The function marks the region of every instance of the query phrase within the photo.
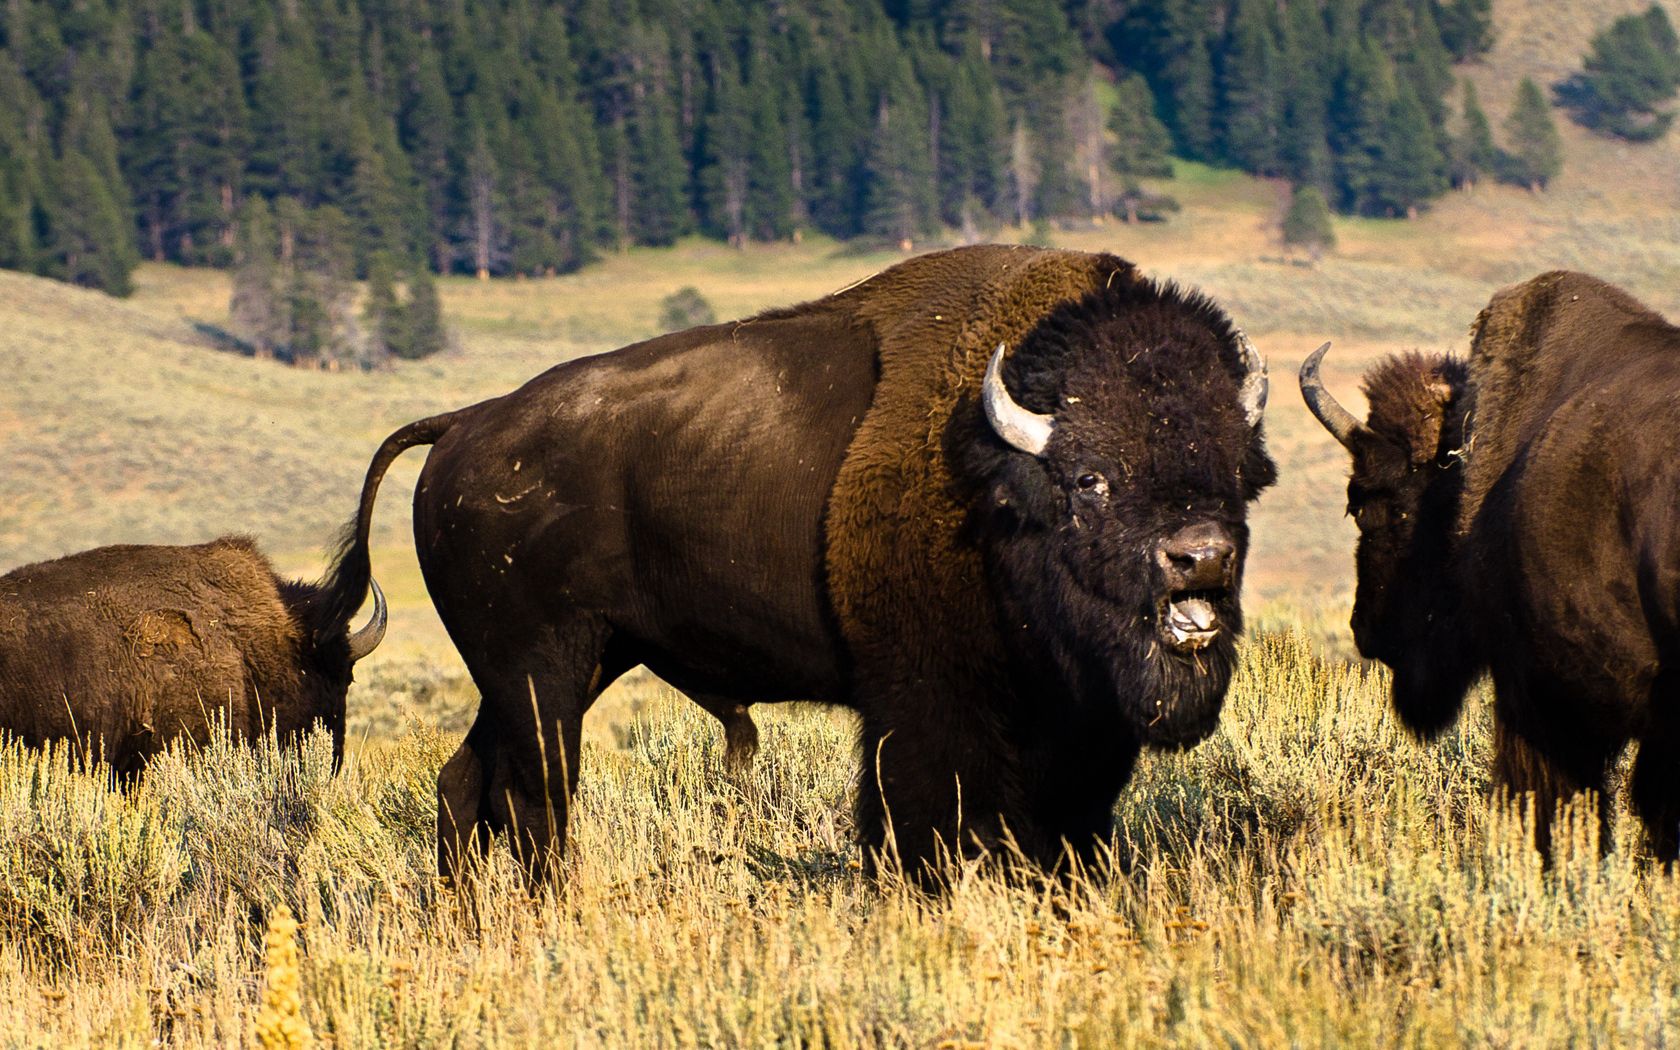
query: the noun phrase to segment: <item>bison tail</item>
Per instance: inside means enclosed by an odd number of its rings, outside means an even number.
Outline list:
[[[409,448],[433,444],[450,429],[460,413],[452,412],[416,421],[396,430],[381,443],[367,470],[356,517],[346,525],[340,537],[332,564],[317,585],[318,593],[314,611],[314,628],[318,638],[335,636],[347,629],[350,619],[366,598],[371,580],[369,546],[372,514],[379,486],[391,463]]]

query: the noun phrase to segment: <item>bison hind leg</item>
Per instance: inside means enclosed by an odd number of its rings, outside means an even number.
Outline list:
[[[480,754],[481,741],[474,738],[483,736],[477,722],[440,771],[437,783],[437,844],[439,873],[447,879],[458,882],[487,852],[493,827],[483,806],[485,791],[486,756]]]
[[[690,698],[720,722],[725,735],[724,767],[732,774],[741,775],[750,771],[759,746],[759,735],[748,704],[716,695],[691,693]]]

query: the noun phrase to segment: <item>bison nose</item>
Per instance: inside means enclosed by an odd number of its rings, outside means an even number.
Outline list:
[[[1214,523],[1202,523],[1184,528],[1163,540],[1157,546],[1156,559],[1165,576],[1167,587],[1174,591],[1211,590],[1231,587],[1236,553],[1235,545],[1224,528]]]

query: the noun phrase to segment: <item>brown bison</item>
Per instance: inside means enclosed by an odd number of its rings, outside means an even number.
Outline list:
[[[1110,828],[1112,807],[1141,746],[1186,747],[1213,730],[1233,666],[1248,504],[1275,476],[1261,437],[1264,367],[1244,337],[1207,298],[1147,279],[1115,256],[984,246],[921,256],[816,302],[666,336],[555,367],[509,395],[407,425],[385,440],[369,466],[351,558],[363,558],[376,489],[391,460],[412,445],[433,444],[414,497],[418,553],[435,605],[484,697],[474,725],[439,777],[440,865],[446,874],[490,832],[507,832],[538,877],[564,844],[583,716],[604,687],[639,664],[711,707],[804,698],[849,706],[861,716],[858,828],[871,859],[884,851],[918,875],[944,849],[1014,839],[1031,859],[1055,864],[1066,844],[1087,857]]]
[[[1474,323],[1469,364],[1444,356],[1409,355],[1385,360],[1365,376],[1369,418],[1361,424],[1326,392],[1317,374],[1323,348],[1304,363],[1300,379],[1307,404],[1354,458],[1347,503],[1359,527],[1354,635],[1361,652],[1392,667],[1395,709],[1407,725],[1427,738],[1455,720],[1469,686],[1486,670],[1492,675],[1499,742],[1495,779],[1511,792],[1534,791],[1541,849],[1545,850],[1556,802],[1585,789],[1603,794],[1608,767],[1630,739],[1640,743],[1631,794],[1659,858],[1673,861],[1680,843],[1680,331],[1618,289],[1583,274],[1554,271],[1498,293]]]
[[[177,736],[202,741],[222,718],[236,735],[249,738],[273,728],[284,741],[320,720],[334,733],[336,754],[342,754],[346,694],[353,664],[377,647],[386,627],[385,602],[376,584],[371,623],[351,635],[346,625],[372,582],[364,575],[357,581],[336,569],[319,585],[282,580],[248,537],[228,537],[197,546],[109,546],[19,568],[0,577],[0,730],[33,745],[66,738],[105,758],[118,773],[132,773]]]

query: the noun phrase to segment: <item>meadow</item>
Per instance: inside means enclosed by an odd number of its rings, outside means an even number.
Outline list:
[[[1286,252],[1276,238],[1288,187],[1186,164],[1167,186],[1185,208],[1165,225],[1093,224],[1049,231],[1055,246],[1110,251],[1218,297],[1270,359],[1267,439],[1283,475],[1256,507],[1245,601],[1253,624],[1218,733],[1190,752],[1146,756],[1122,797],[1109,862],[1064,883],[971,866],[941,900],[863,876],[849,821],[854,732],[846,714],[810,707],[757,708],[764,744],[749,774],[725,773],[717,724],[647,673],[629,675],[590,712],[563,890],[530,898],[499,851],[462,897],[433,880],[434,777],[475,710],[477,695],[430,609],[408,539],[408,495],[423,454],[399,462],[383,486],[373,564],[392,599],[391,635],[351,688],[349,758],[336,776],[324,737],[293,754],[220,744],[165,756],[127,793],[75,753],[0,747],[0,1047],[283,1045],[288,1032],[331,1046],[669,1046],[1666,1045],[1680,1041],[1680,879],[1653,868],[1621,803],[1614,850],[1602,858],[1585,812],[1570,818],[1550,872],[1527,844],[1529,813],[1490,796],[1487,694],[1474,695],[1461,725],[1428,747],[1409,739],[1387,709],[1384,672],[1356,661],[1347,632],[1354,530],[1342,513],[1347,458],[1300,405],[1293,374],[1306,352],[1334,339],[1324,375],[1340,399],[1358,409],[1357,377],[1383,353],[1465,349],[1465,328],[1495,289],[1555,266],[1590,270],[1680,319],[1680,142],[1620,146],[1565,127],[1566,174],[1543,195],[1488,184],[1444,199],[1415,221],[1337,220],[1338,249],[1315,262]],[[726,318],[822,295],[903,258],[813,239],[738,251],[708,241],[611,256],[577,274],[541,280],[442,283],[458,350],[368,374],[309,373],[217,352],[201,332],[227,320],[227,275],[146,265],[128,301],[0,272],[0,567],[112,542],[197,542],[229,530],[255,534],[289,572],[317,575],[379,439],[407,420],[502,393],[552,364],[656,334],[659,300],[692,285]],[[1560,77],[1592,27],[1642,3],[1497,3],[1501,43],[1471,75],[1497,125],[1519,74]],[[286,953],[280,904],[298,921]]]

